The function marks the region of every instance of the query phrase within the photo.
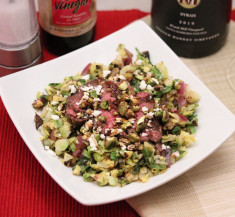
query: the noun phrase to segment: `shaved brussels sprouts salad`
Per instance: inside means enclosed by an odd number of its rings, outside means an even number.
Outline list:
[[[45,92],[39,92],[35,100],[32,104],[36,111],[35,118],[36,127],[42,135],[41,140],[45,149],[57,156],[64,165],[72,168],[74,176],[82,175],[85,182],[94,182],[101,186],[124,186],[134,181],[147,182],[150,177],[163,173],[173,164],[187,154],[187,149],[195,140],[195,134],[198,121],[195,109],[198,107],[199,95],[191,89],[184,81],[170,77],[164,63],[152,64],[148,50],[142,53],[136,48],[137,56],[133,61],[133,54],[121,44],[117,47],[118,55],[108,66],[98,63],[89,63],[83,71],[73,76],[66,77],[62,83],[51,83],[45,88]]]

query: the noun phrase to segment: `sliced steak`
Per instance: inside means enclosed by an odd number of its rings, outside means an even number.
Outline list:
[[[86,144],[82,138],[82,137],[80,134],[78,137],[78,143],[76,145],[76,149],[73,153],[73,156],[76,157],[80,157],[83,151],[86,147]]]
[[[101,102],[108,101],[109,105],[112,108],[110,109],[114,109],[116,110],[119,103],[118,98],[117,100],[118,96],[121,96],[121,91],[117,85],[118,84],[116,84],[112,81],[106,81],[102,86],[104,91],[101,97]]]
[[[91,86],[96,87],[101,83],[102,83],[102,81],[98,79],[96,79],[92,81],[87,83],[84,87],[79,87],[75,93],[68,97],[66,107],[65,114],[69,122],[74,125],[78,125],[78,126],[84,123],[88,118],[78,118],[77,112],[78,113],[86,114],[85,113],[88,108],[89,106],[89,104],[86,108],[82,109],[79,107],[80,105],[79,103],[84,95],[84,91],[82,89],[85,87]]]
[[[145,121],[146,125],[146,127],[144,131],[142,133],[140,137],[141,142],[142,141],[146,141],[151,140],[153,142],[158,142],[162,137],[162,128],[157,119],[155,118],[151,120],[151,122],[148,121],[150,120],[147,120]],[[152,127],[148,126],[148,123],[152,124],[151,125],[151,126]]]
[[[106,110],[101,110],[101,114],[98,117],[101,115],[106,118],[105,122],[103,122],[97,118],[98,119],[94,122],[94,126],[96,130],[99,127],[101,127],[102,131],[101,130],[102,134],[108,134],[104,132],[106,131],[104,130],[109,129],[113,129],[115,125],[116,118],[121,117],[119,116],[114,116],[113,112],[115,112],[115,110],[108,111]]]
[[[86,119],[82,118],[78,118],[77,112],[78,113],[84,113],[85,111],[78,106],[80,105],[78,105],[81,100],[83,96],[83,90],[82,92],[81,87],[79,87],[76,93],[75,93],[68,97],[66,107],[65,114],[69,122],[74,125],[80,125],[86,121]]]

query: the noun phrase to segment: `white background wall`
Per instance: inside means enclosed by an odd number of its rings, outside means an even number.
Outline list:
[[[96,0],[97,2],[97,9],[100,10],[120,10],[131,9],[133,8],[148,12],[150,11],[151,5],[151,1],[153,0]],[[235,8],[235,0],[231,0],[233,1],[233,8]],[[36,4],[36,8],[37,6],[37,0],[35,0]]]

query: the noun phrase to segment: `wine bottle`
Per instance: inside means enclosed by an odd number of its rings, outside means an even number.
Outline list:
[[[194,58],[203,57],[214,53],[220,49],[225,44],[228,33],[232,2],[231,0],[152,0],[152,27],[161,38],[174,50],[177,55],[190,58]]]
[[[97,17],[96,10],[96,4],[95,0],[38,0],[39,10],[39,21],[42,28],[42,34],[43,42],[46,48],[51,52],[55,54],[60,55],[64,54],[84,46],[92,41]]]

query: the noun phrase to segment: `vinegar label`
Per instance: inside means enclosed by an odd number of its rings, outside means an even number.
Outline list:
[[[52,0],[52,24],[60,26],[75,26],[83,23],[91,19],[92,14],[91,13],[90,8],[92,4],[92,0]]]
[[[180,5],[185,8],[190,9],[195,8],[200,4],[201,0],[177,0]]]

